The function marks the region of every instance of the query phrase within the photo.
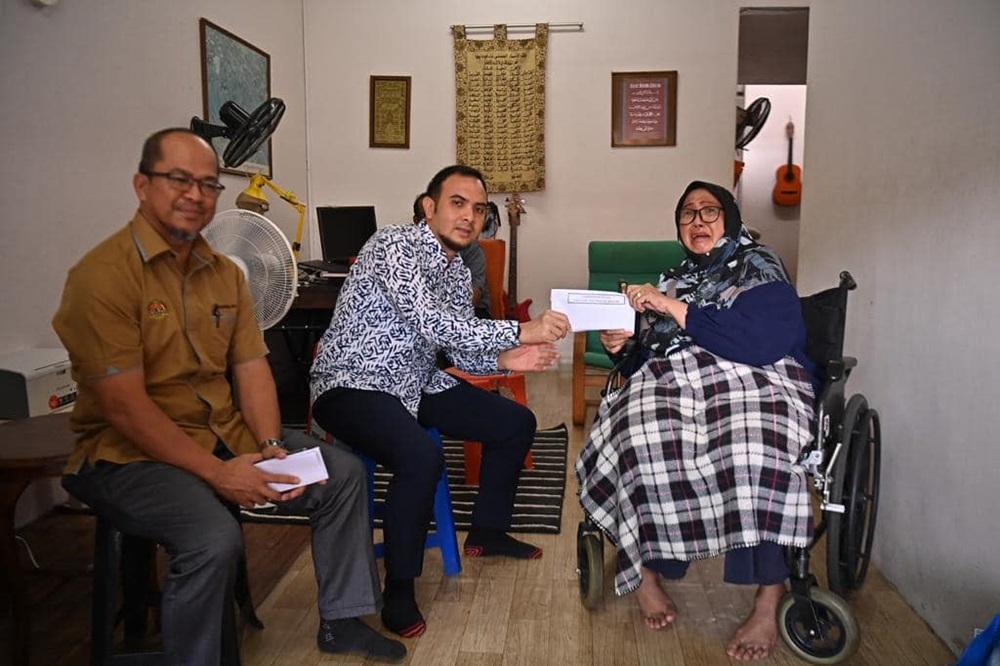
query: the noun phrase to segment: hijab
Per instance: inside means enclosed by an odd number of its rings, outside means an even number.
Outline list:
[[[755,242],[745,227],[737,204],[732,194],[725,187],[701,181],[693,181],[686,187],[675,208],[675,221],[678,239],[682,238],[679,221],[685,199],[693,190],[704,189],[718,200],[724,215],[724,232],[711,251],[705,254],[696,254],[684,245],[686,257],[680,265],[662,274],[659,285],[661,291],[672,295],[691,306],[729,308],[741,292],[763,284],[789,281],[781,260],[772,250]],[[657,354],[664,355],[692,343],[692,339],[671,316],[648,311],[645,316],[648,327],[640,335],[640,345]]]

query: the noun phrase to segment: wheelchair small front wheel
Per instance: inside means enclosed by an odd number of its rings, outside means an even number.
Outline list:
[[[853,656],[860,644],[860,630],[856,618],[847,603],[840,597],[822,588],[812,587],[808,601],[789,593],[784,596],[779,606],[777,622],[782,639],[797,656],[813,664],[839,664]]]
[[[594,609],[600,604],[603,595],[604,573],[603,550],[603,540],[600,533],[581,530],[578,534],[578,573],[581,598],[582,602],[587,609]]]

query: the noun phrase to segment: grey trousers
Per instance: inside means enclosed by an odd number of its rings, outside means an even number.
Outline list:
[[[169,555],[169,568],[162,595],[162,631],[168,664],[218,664],[220,660],[223,608],[230,600],[236,566],[244,549],[241,526],[224,503],[203,480],[175,466],[154,462],[139,462],[122,465],[100,462],[93,466],[86,465],[76,474],[62,477],[64,488],[124,532],[163,544]],[[319,615],[326,620],[373,614],[381,608],[380,586],[373,554],[366,484],[368,473],[358,457],[338,444],[329,444],[294,431],[283,432],[289,450],[319,445],[330,477],[327,483],[310,485],[302,496],[276,508],[278,514],[309,515],[313,559],[318,586]]]

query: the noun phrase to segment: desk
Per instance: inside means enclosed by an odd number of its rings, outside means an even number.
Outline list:
[[[63,467],[74,446],[75,438],[69,427],[69,412],[0,423],[0,561],[3,565],[3,584],[10,592],[13,615],[12,664],[28,664],[29,653],[30,620],[27,605],[24,574],[18,565],[14,523],[15,510],[18,499],[31,482],[41,477],[61,475]]]
[[[293,428],[305,424],[309,397],[309,374],[315,345],[328,327],[339,292],[344,282],[344,278],[331,278],[325,280],[299,285],[297,296],[286,316],[265,333],[265,340],[271,353],[269,359],[278,390],[283,424]]]

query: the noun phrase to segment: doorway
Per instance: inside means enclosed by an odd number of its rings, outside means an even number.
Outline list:
[[[806,173],[803,161],[806,112],[806,85],[809,8],[741,8],[740,15],[736,104],[738,109],[746,109],[762,98],[769,102],[769,113],[754,138],[736,150],[735,161],[743,163],[735,191],[746,225],[760,234],[760,241],[774,249],[784,261],[793,285],[796,281],[800,214],[801,206],[795,192],[805,196],[803,180],[784,180],[790,164],[797,166],[802,177]],[[782,193],[775,197],[776,188]]]

